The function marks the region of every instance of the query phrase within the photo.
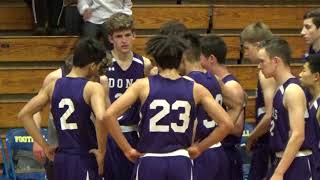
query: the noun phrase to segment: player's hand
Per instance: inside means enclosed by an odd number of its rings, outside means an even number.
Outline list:
[[[195,144],[194,144],[187,149],[190,157],[191,159],[195,159],[199,156],[200,156],[202,152],[198,145],[198,143],[197,143]]]
[[[46,146],[44,149],[45,154],[49,160],[53,161],[54,159],[55,152],[57,147],[52,147]]]
[[[33,145],[33,154],[36,160],[41,163],[44,164],[46,159],[45,157],[45,153],[43,149],[38,143],[34,142]]]
[[[275,172],[274,173],[270,179],[271,180],[283,180],[283,174],[282,174]]]
[[[258,139],[253,138],[250,134],[249,136],[246,144],[246,149],[247,151],[251,151],[253,146],[254,146],[257,140]]]
[[[88,8],[84,11],[83,15],[83,19],[84,21],[88,21],[92,16],[92,10],[89,8]]]
[[[88,152],[93,154],[95,155],[98,166],[98,169],[99,175],[103,175],[104,171],[104,159],[105,153],[102,152],[97,149],[92,149]]]
[[[134,163],[137,159],[141,157],[143,154],[137,151],[137,150],[133,148],[132,147],[129,151],[125,152],[125,157],[126,155],[127,159]]]

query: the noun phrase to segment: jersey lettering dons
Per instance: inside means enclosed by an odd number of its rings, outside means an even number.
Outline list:
[[[109,96],[111,103],[113,102],[123,94],[129,86],[136,81],[136,80],[144,77],[144,62],[143,57],[139,55],[134,53],[132,63],[127,70],[124,71],[119,65],[115,59],[113,59],[112,65],[108,68],[107,69],[105,74],[108,78],[109,84]],[[120,125],[134,125],[138,123],[139,119],[139,110],[140,106],[139,102],[136,102],[121,116],[118,118]]]

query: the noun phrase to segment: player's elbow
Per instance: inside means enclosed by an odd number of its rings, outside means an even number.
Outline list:
[[[304,142],[305,138],[305,134],[304,131],[294,131],[291,135],[291,137],[295,144],[300,145]]]
[[[25,121],[27,115],[26,115],[25,111],[21,110],[18,114],[18,119],[21,121]]]
[[[223,128],[225,132],[229,132],[227,133],[232,132],[230,131],[234,128],[234,124],[230,117],[226,117],[224,121],[218,125],[222,127],[220,128]]]

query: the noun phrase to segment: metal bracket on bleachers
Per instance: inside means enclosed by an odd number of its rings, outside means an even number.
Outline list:
[[[178,4],[182,4],[182,0],[177,0],[176,4],[177,3]]]
[[[208,9],[208,23],[207,34],[211,33],[211,32],[213,28],[213,5],[210,5]]]

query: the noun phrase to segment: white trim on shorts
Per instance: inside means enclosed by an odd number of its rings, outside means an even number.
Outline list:
[[[210,149],[220,147],[222,146],[221,142],[219,142],[209,147]]]
[[[184,156],[190,158],[188,151],[185,149],[179,149],[177,150],[172,152],[166,153],[147,153],[142,156],[143,157],[164,157],[179,156]]]
[[[138,129],[137,125],[127,126],[125,126],[121,125],[120,128],[123,133],[130,132],[134,132],[138,130]]]
[[[303,157],[307,156],[312,155],[312,151],[310,150],[305,150],[301,151],[298,151],[295,157]],[[282,151],[278,152],[275,153],[277,158],[282,158],[284,152]]]

